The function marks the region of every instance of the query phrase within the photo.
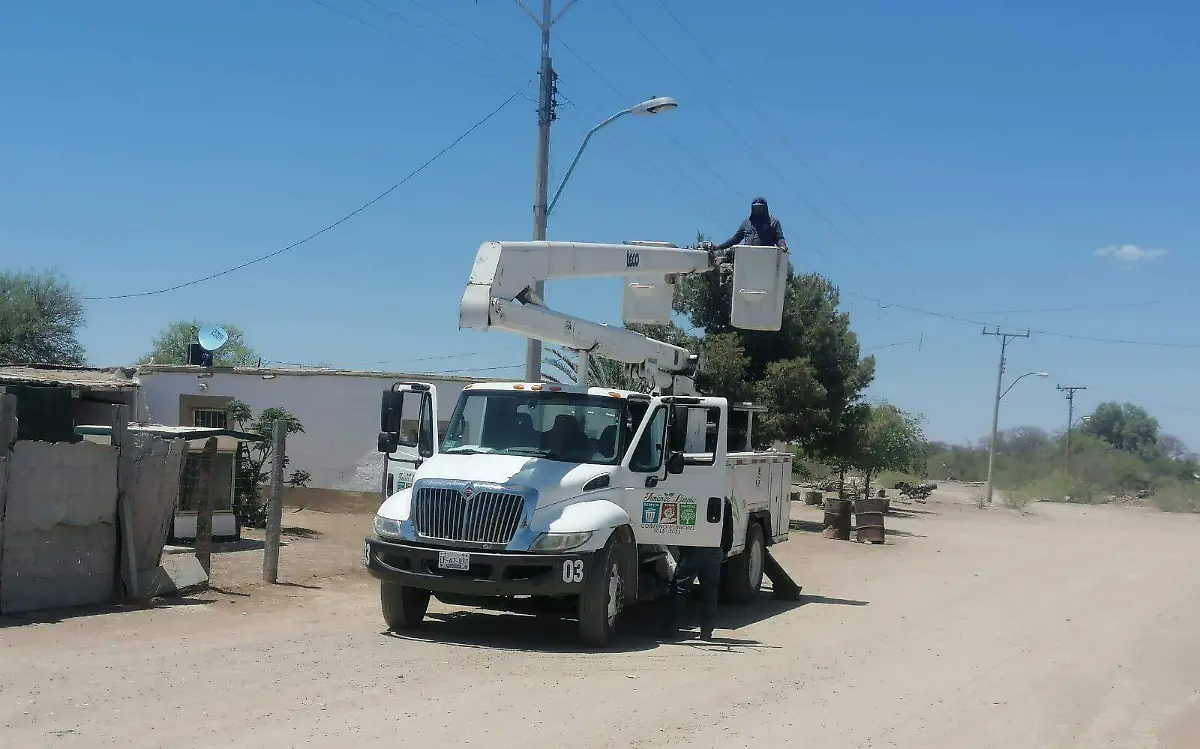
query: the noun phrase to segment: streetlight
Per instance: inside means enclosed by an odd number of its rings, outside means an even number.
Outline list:
[[[988,471],[987,476],[986,499],[987,503],[991,504],[993,493],[993,471],[998,425],[998,416],[1001,399],[1021,380],[1029,376],[1036,376],[1042,378],[1047,378],[1049,373],[1042,371],[1024,373],[1017,378],[1002,392],[998,392],[994,405],[993,421],[989,449]]]
[[[598,131],[616,120],[626,115],[643,116],[650,116],[675,109],[679,105],[672,97],[655,97],[615,114],[598,124],[587,133],[554,195],[547,210],[547,215],[552,213],[558,200],[581,156],[593,135]]]
[[[599,130],[625,115],[646,116],[657,114],[677,108],[677,103],[672,97],[653,97],[647,100],[613,115],[592,128],[586,135],[568,169],[548,206],[545,202],[545,173],[549,159],[542,158],[542,152],[548,148],[548,119],[544,135],[539,135],[539,158],[536,172],[539,180],[537,192],[538,202],[535,206],[535,240],[545,240],[547,220],[590,139]],[[527,339],[525,377],[527,382],[541,382],[541,340]],[[534,283],[534,295],[539,301],[544,299],[544,283],[539,281]],[[586,360],[581,363],[586,366]]]

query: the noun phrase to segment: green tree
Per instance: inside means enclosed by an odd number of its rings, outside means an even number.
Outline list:
[[[267,469],[274,457],[273,432],[276,420],[283,422],[289,435],[306,431],[299,419],[289,410],[278,407],[265,408],[256,419],[249,405],[236,399],[225,406],[227,421],[240,431],[255,433],[267,438],[240,450],[236,470],[235,502],[234,511],[241,524],[252,527],[261,527],[265,520],[265,503],[260,500],[260,486],[270,481],[270,473]],[[298,470],[286,481],[294,486],[305,486],[310,478],[307,472]],[[290,460],[286,453],[282,458],[282,467],[285,471]]]
[[[84,349],[76,337],[85,320],[83,302],[80,294],[58,273],[6,272],[0,273],[0,364],[45,364],[79,366],[85,363]]]
[[[789,265],[783,317],[780,331],[744,331],[731,327],[732,274],[707,273],[680,277],[674,306],[704,337],[704,370],[697,383],[704,391],[736,400],[754,400],[768,407],[768,413],[757,423],[755,443],[762,446],[776,440],[796,441],[809,456],[832,463],[846,443],[836,437],[848,413],[874,378],[875,358],[863,357],[846,313],[838,311],[839,297],[837,289],[817,274],[796,275]]]
[[[187,346],[196,342],[199,328],[206,323],[195,320],[180,320],[171,323],[158,334],[154,340],[150,351],[141,358],[140,363],[171,364],[187,364]],[[215,352],[212,360],[215,367],[254,367],[260,358],[258,354],[245,343],[243,332],[237,325],[222,323],[221,326],[228,335],[227,343]]]
[[[1116,449],[1134,454],[1144,458],[1155,458],[1159,431],[1159,425],[1157,419],[1151,416],[1140,406],[1130,403],[1105,402],[1100,404],[1085,423],[1082,430],[1086,434],[1100,438]]]
[[[921,419],[885,402],[865,408],[865,418],[856,419],[855,443],[851,448],[850,463],[863,473],[866,492],[869,497],[871,479],[883,471],[909,472],[919,469],[926,459],[927,444],[921,429]]]

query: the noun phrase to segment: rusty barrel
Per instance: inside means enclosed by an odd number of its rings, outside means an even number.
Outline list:
[[[856,538],[857,542],[885,543],[884,516],[887,510],[887,500],[879,498],[867,498],[854,501],[854,507]]]
[[[824,528],[823,533],[825,537],[846,540],[850,540],[852,521],[852,501],[838,498],[829,498],[824,500]]]
[[[822,504],[824,497],[824,492],[813,490],[809,490],[804,493],[805,505],[812,506],[817,506]]]

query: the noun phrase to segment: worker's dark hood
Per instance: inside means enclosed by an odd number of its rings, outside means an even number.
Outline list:
[[[752,200],[750,219],[755,223],[764,223],[768,221],[770,216],[769,209],[767,202],[764,197],[757,197]]]

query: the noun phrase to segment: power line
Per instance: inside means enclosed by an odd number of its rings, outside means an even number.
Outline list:
[[[457,28],[488,46],[499,50],[515,60],[519,61],[522,66],[526,65],[527,61],[516,52],[498,43],[483,36],[472,29],[419,0],[408,0],[409,3],[424,10],[447,24]]]
[[[994,314],[1031,314],[1099,310],[1107,310],[1123,308],[1163,305],[1164,301],[1144,301],[1140,302],[1132,302],[1070,306],[1038,308],[1029,308],[969,311],[961,314],[977,314],[981,315]]]
[[[351,21],[393,38],[404,44],[424,51],[432,55],[445,59],[478,75],[500,81],[505,80],[495,73],[477,67],[459,57],[452,55],[448,55],[443,51],[398,34],[388,28],[375,24],[349,12],[320,0],[307,0],[313,4],[339,15]]]
[[[431,26],[422,23],[400,13],[374,0],[359,0],[385,14],[397,19],[410,26],[419,29],[428,34],[443,40],[449,45],[458,46],[464,49],[483,54],[484,50],[476,50],[461,44],[459,40]],[[489,53],[482,55],[488,58],[487,63],[494,65],[509,66],[511,71],[512,62],[497,63],[497,58]],[[485,39],[484,42],[488,51],[497,46]],[[442,20],[465,29],[466,28],[442,16]],[[521,60],[520,64],[521,68],[525,68],[525,61]],[[482,38],[475,34],[476,38]]]
[[[349,213],[298,241],[279,249],[251,260],[215,273],[172,286],[150,291],[104,296],[82,297],[87,301],[110,300],[152,296],[170,292],[212,280],[280,255],[304,244],[343,224],[383,199],[426,169],[506,107],[510,102],[519,97],[532,80],[531,78],[523,87],[509,96],[498,106],[422,164],[396,183]]]
[[[817,173],[815,169],[799,152],[777,127],[771,119],[765,116],[749,96],[745,94],[743,89],[721,64],[717,58],[709,52],[707,46],[694,35],[664,0],[657,0],[661,6],[700,51],[722,74],[747,105],[776,137],[793,155],[818,183],[862,225],[874,234],[874,229]]]
[[[862,248],[823,212],[815,206],[799,188],[778,169],[772,161],[759,152],[737,128],[704,94],[701,88],[685,73],[673,61],[636,22],[626,11],[618,0],[611,0],[612,4],[646,42],[683,80],[697,92],[701,99],[720,121],[725,124],[752,154],[757,158],[800,198],[810,211],[836,232],[849,245],[863,253]]]
[[[1029,332],[1058,338],[1112,344],[1151,347],[1186,349],[1200,349],[1200,343],[1186,343],[1166,341],[1149,341],[1077,334],[1031,328]],[[839,293],[894,308],[951,321],[970,324],[974,326],[988,326],[992,323],[948,313],[944,313],[910,306],[844,290],[838,287]]]
[[[746,194],[738,188],[669,132],[659,122],[652,122],[665,137],[690,159],[719,181],[741,199],[747,200]],[[561,46],[571,55],[575,58],[622,99],[626,99],[626,94],[562,39],[561,35],[557,35],[556,38]]]

